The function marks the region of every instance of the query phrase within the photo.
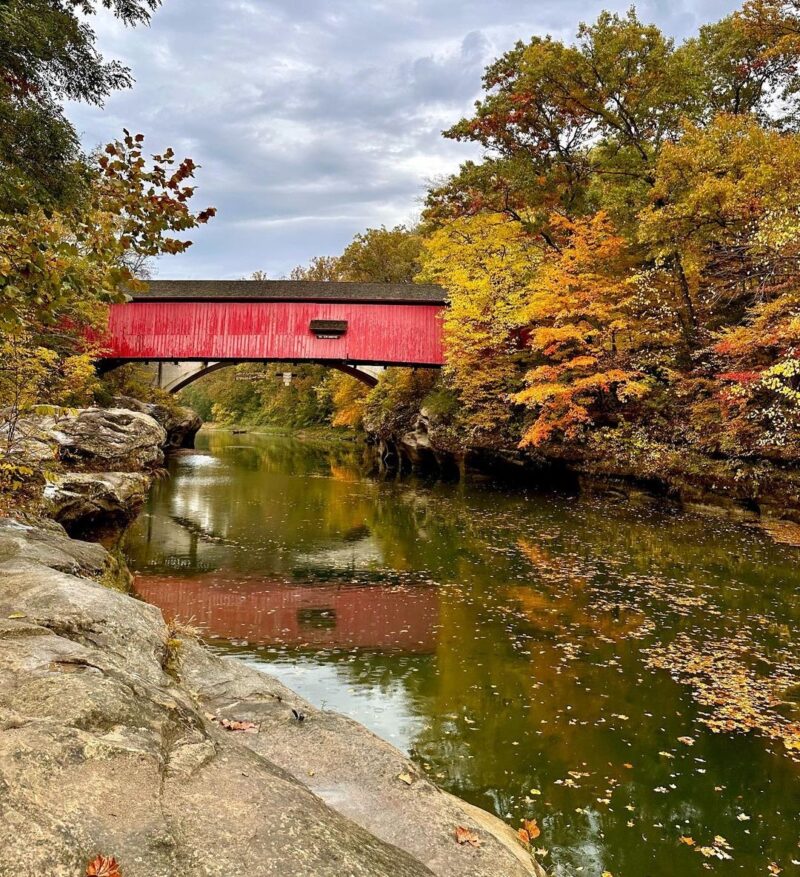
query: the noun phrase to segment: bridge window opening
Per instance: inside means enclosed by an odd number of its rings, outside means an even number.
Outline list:
[[[335,629],[337,621],[336,616],[336,609],[329,607],[305,607],[297,610],[297,621],[298,625],[301,629],[314,630],[326,630]]]
[[[311,319],[310,324],[310,330],[318,339],[336,339],[341,337],[346,334],[348,323],[344,320]]]

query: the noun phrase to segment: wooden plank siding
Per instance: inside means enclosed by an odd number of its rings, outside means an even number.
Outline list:
[[[409,304],[386,301],[371,303],[331,301],[291,301],[149,300],[137,297],[134,301],[111,305],[108,338],[101,358],[120,361],[302,361],[323,362],[327,361],[382,365],[440,366],[443,362],[442,324],[441,320],[444,304]],[[311,320],[343,320],[347,322],[346,334],[338,338],[317,338],[310,328]]]

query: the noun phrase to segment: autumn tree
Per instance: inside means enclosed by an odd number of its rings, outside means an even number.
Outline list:
[[[421,243],[419,235],[401,225],[390,229],[382,227],[357,234],[338,259],[337,263],[339,274],[338,279],[361,282],[411,283],[418,272]]]
[[[590,427],[616,424],[628,405],[646,395],[651,386],[646,376],[630,364],[641,340],[634,325],[633,288],[626,242],[616,232],[606,214],[599,213],[590,218],[574,221],[554,217],[551,223],[559,249],[547,251],[527,291],[523,312],[528,344],[533,354],[533,366],[525,376],[525,388],[513,396],[513,400],[530,408],[536,417],[523,436],[522,445],[539,445],[552,440],[579,441]]]
[[[462,217],[439,228],[426,239],[421,279],[442,285],[449,294],[450,304],[444,315],[446,346],[446,373],[468,414],[467,422],[471,440],[483,440],[501,430],[511,417],[508,402],[509,394],[520,389],[521,367],[518,360],[523,347],[521,331],[525,321],[524,308],[527,291],[541,259],[542,246],[521,224],[505,216],[490,213]]]
[[[23,211],[31,204],[53,207],[77,203],[87,183],[86,170],[75,130],[64,114],[61,104],[64,100],[81,101],[99,105],[115,90],[129,87],[133,81],[131,71],[118,62],[103,59],[96,46],[95,35],[87,21],[77,14],[91,15],[99,5],[109,9],[126,25],[146,24],[160,0],[16,0],[0,4],[0,213]]]
[[[26,213],[0,216],[0,334],[5,340],[4,379],[0,380],[0,405],[11,405],[8,421],[19,419],[21,402],[28,408],[38,403],[85,403],[90,398],[94,373],[91,364],[103,342],[107,303],[122,299],[125,290],[141,285],[132,271],[140,258],[182,252],[192,244],[183,234],[208,221],[214,214],[213,208],[194,213],[189,205],[195,189],[191,183],[196,167],[189,158],[178,162],[170,149],[148,159],[143,152],[143,136],[126,133],[122,140],[110,143],[87,171],[90,185],[81,204],[59,212],[31,205]],[[31,381],[27,389],[18,385],[27,373]]]

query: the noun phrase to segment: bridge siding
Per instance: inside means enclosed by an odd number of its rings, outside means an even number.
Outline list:
[[[138,301],[111,306],[109,322],[109,339],[104,358],[151,360],[327,360],[386,364],[439,365],[443,363],[441,320],[442,306],[428,305],[303,302]],[[311,319],[347,320],[348,332],[340,339],[318,339],[309,329]]]

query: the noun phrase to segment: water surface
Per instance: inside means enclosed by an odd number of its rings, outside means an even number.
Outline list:
[[[212,646],[272,673],[319,706],[347,713],[409,753],[438,784],[518,826],[522,818],[537,818],[542,833],[534,843],[552,874],[633,877],[724,874],[800,874],[800,746],[799,548],[777,543],[760,528],[648,505],[626,506],[605,500],[544,496],[485,483],[449,484],[374,479],[360,445],[310,444],[289,437],[200,433],[197,451],[172,460],[170,479],[155,483],[147,508],[128,535],[126,549],[140,595],[172,614],[203,626]]]

